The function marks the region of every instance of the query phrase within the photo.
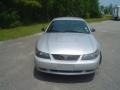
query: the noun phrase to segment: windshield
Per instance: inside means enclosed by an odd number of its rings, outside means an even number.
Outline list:
[[[85,22],[77,20],[55,20],[57,21],[53,21],[49,27],[47,31],[48,32],[67,32],[80,33],[90,33],[89,29],[88,28],[88,27]]]

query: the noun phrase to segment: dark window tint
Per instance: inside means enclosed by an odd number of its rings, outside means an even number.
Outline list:
[[[53,21],[49,27],[47,31],[48,32],[68,32],[81,33],[90,33],[90,32],[88,28],[88,27],[85,22],[77,20],[55,20],[57,21]]]

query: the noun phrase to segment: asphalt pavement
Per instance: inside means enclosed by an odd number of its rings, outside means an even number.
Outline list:
[[[34,72],[34,64],[33,59],[34,61],[33,53],[34,55],[34,49],[36,41],[40,36],[42,34],[36,34],[34,35],[21,38],[12,40],[2,41],[0,43],[0,90],[120,90],[120,21],[116,21],[111,20],[98,23],[92,23],[91,26],[95,28],[96,32],[93,33],[99,42],[100,42],[102,51],[103,59],[102,64],[100,68],[94,76],[93,75],[77,76],[68,76],[52,75]]]

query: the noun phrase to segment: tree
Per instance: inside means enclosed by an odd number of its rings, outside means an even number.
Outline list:
[[[91,18],[100,17],[101,14],[100,13],[98,0],[0,0],[0,17],[2,21],[1,23],[5,22],[4,23],[4,26],[9,26],[9,27],[14,24],[11,23],[13,23],[19,22],[23,24],[27,23],[31,23],[43,21],[48,21],[56,17],[68,16],[72,16],[86,18]],[[3,24],[0,24],[1,28]],[[16,23],[18,24],[20,23]],[[14,17],[16,18],[13,18]],[[10,21],[12,22],[9,22]],[[8,22],[10,23],[7,23]]]

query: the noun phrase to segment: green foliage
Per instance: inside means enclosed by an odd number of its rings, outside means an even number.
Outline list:
[[[105,6],[101,5],[100,8],[100,9],[103,13],[107,15],[107,14],[111,14],[112,16],[113,7],[114,7],[111,3],[109,6]]]
[[[0,19],[2,20],[2,24],[0,24],[0,27],[8,27],[15,26],[20,23],[17,22],[20,22],[24,24],[34,23],[35,22],[46,21],[46,20],[48,21],[55,17],[68,16],[73,16],[87,18],[93,18],[100,17],[99,6],[98,0],[1,0],[0,3]]]
[[[21,4],[20,3],[25,6],[37,7],[41,7],[41,4],[37,1],[39,0],[17,0],[13,1],[17,4]]]
[[[41,3],[37,0],[15,0],[15,2],[16,6],[17,4],[16,9],[18,11],[20,18],[21,16],[21,21],[24,23],[29,23],[38,21],[40,19],[40,15]]]
[[[67,16],[74,16],[86,18],[95,17],[100,17],[99,6],[98,0],[42,0],[41,2],[43,6],[42,8],[44,16],[45,19],[46,17],[48,21],[51,17],[54,18],[52,17]]]
[[[20,24],[19,19],[19,17],[15,11],[10,11],[12,12],[8,11],[6,11],[1,13],[0,14],[0,25],[2,28],[9,27],[14,27]]]

